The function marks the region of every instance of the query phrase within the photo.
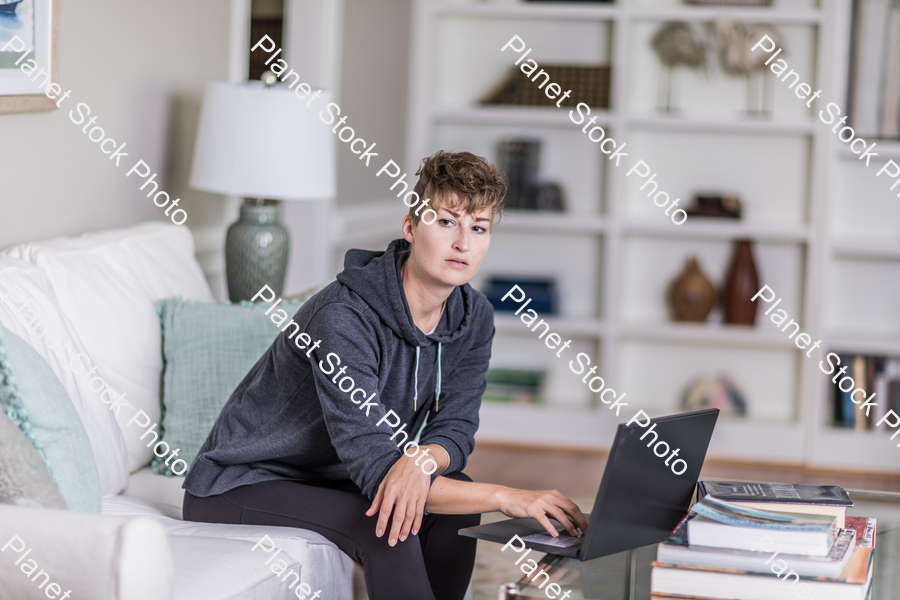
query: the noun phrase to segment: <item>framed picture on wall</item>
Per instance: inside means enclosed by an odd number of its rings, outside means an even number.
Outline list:
[[[0,113],[30,112],[56,109],[56,102],[45,93],[52,83],[58,83],[59,48],[59,0],[0,0]]]

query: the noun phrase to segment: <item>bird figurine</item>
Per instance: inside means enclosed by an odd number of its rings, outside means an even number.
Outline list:
[[[765,63],[768,58],[768,53],[751,51],[754,44],[766,34],[778,46],[784,48],[783,36],[774,25],[758,23],[745,24],[730,17],[720,17],[713,25],[716,43],[719,51],[721,65],[725,73],[747,77],[747,112],[752,115],[763,115],[770,112],[765,106],[767,97],[766,84]],[[760,84],[754,87],[753,82],[755,72],[760,72],[759,78]]]
[[[673,91],[673,73],[674,67],[681,65],[693,68],[702,68],[706,73],[706,59],[707,45],[702,36],[698,34],[692,26],[685,22],[667,22],[662,25],[652,38],[651,45],[665,68],[661,74],[665,80],[660,82],[660,97],[666,98],[660,110],[670,113],[677,112],[672,103]]]

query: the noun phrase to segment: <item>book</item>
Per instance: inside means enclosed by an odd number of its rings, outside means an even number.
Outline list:
[[[872,388],[877,399],[876,406],[872,409],[869,420],[870,424],[870,428],[874,428],[876,423],[887,413],[889,401],[888,384],[888,377],[886,372],[887,360],[883,357],[877,357],[873,359],[875,363],[875,370]]]
[[[854,383],[858,383],[859,386],[864,386],[866,379],[866,359],[862,356],[855,356],[850,370],[850,374]],[[865,415],[864,411],[856,410],[858,408],[854,403],[853,410],[855,414],[853,419],[854,425],[854,429],[858,431],[866,429]],[[852,394],[853,390],[857,386],[853,386],[848,394]],[[838,386],[843,379],[843,378],[838,380]]]
[[[688,521],[688,538],[691,545],[748,550],[754,550],[766,536],[785,553],[813,556],[827,556],[837,535],[836,517],[829,515],[816,515],[796,513],[775,513],[740,507],[708,496],[695,503],[691,510],[699,515]]]
[[[539,370],[494,368],[487,371],[486,378],[486,388],[482,397],[482,401],[508,402],[519,404],[538,404],[542,402],[541,393],[546,372]]]
[[[768,544],[767,548],[773,548],[770,552],[737,550],[688,545],[687,521],[694,517],[693,513],[685,517],[673,531],[668,540],[658,546],[656,560],[660,563],[677,564],[687,566],[705,566],[754,572],[763,572],[768,570],[766,564],[778,548]],[[856,544],[857,532],[855,528],[841,529],[828,555],[823,557],[813,557],[798,555],[779,554],[799,575],[819,577],[838,577],[844,569]]]
[[[873,556],[872,550],[856,547],[850,561],[839,578],[799,577],[790,573],[791,564],[783,561],[770,563],[771,567],[784,570],[767,573],[751,573],[742,571],[709,567],[689,567],[653,561],[651,573],[651,593],[682,597],[719,598],[733,600],[795,600],[799,598],[815,598],[819,600],[863,600],[867,596],[871,584]]]
[[[838,577],[798,576],[791,561],[797,557],[787,557],[771,561],[764,572],[753,572],[737,569],[691,566],[653,561],[651,571],[651,597],[712,598],[735,600],[794,600],[798,598],[813,598],[817,600],[863,600],[871,597],[876,523],[875,518],[859,517],[847,517],[848,527],[856,532],[856,541],[846,565]]]
[[[838,486],[804,484],[716,481],[704,481],[698,482],[698,493],[700,497],[711,496],[738,506],[766,511],[781,512],[797,512],[809,514],[832,515],[837,518],[837,525],[840,529],[845,526],[844,521],[847,508],[854,506],[849,494],[842,488]]]

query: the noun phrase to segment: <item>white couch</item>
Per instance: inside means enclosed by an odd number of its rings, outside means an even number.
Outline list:
[[[118,427],[103,424],[109,411],[66,379],[65,368],[43,348],[37,348],[70,391],[91,441],[103,490],[102,515],[0,506],[0,532],[21,531],[29,546],[42,549],[43,567],[55,580],[71,581],[72,599],[107,600],[267,600],[299,598],[265,563],[269,556],[251,548],[266,534],[273,540],[302,581],[327,600],[345,600],[366,596],[359,573],[352,560],[319,534],[298,529],[182,522],[182,478],[154,475],[149,466],[150,452],[139,439],[140,430],[126,426],[124,416],[116,419]],[[193,241],[187,228],[159,223],[147,223],[132,227],[21,245],[0,252],[0,290],[5,278],[28,276],[47,290],[45,309],[58,306],[68,326],[109,385],[119,387],[135,406],[159,423],[160,327],[153,299],[176,296],[207,302],[213,298],[194,255]],[[48,597],[4,558],[0,560],[0,598],[33,599]]]

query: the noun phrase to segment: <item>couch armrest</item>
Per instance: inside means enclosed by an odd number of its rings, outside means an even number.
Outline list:
[[[0,505],[0,597],[27,600],[62,598],[78,600],[170,600],[172,595],[173,565],[165,530],[161,524],[149,518],[125,518],[5,505]]]

